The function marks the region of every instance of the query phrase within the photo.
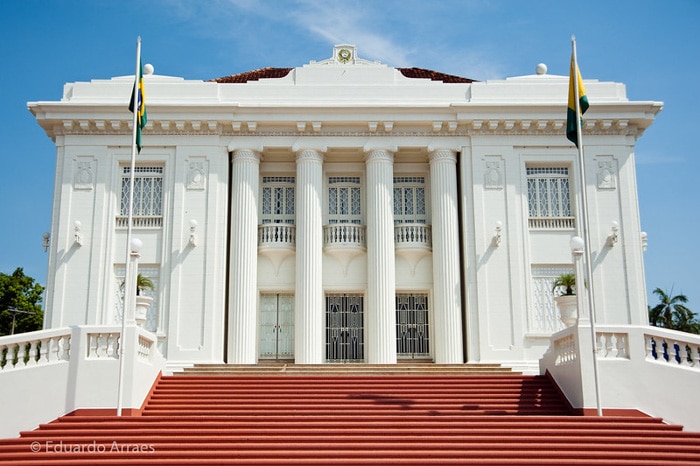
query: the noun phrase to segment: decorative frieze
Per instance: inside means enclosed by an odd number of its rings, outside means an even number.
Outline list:
[[[149,114],[149,121],[143,134],[174,135],[214,135],[225,136],[229,135],[267,137],[291,137],[300,135],[320,137],[380,137],[390,133],[394,137],[433,137],[437,135],[466,137],[481,135],[523,136],[564,135],[565,119],[520,120],[515,118],[507,119],[444,121],[423,122],[421,128],[411,124],[411,129],[402,129],[400,121],[358,121],[355,128],[338,130],[335,126],[324,125],[323,121],[299,121],[277,122],[197,120],[158,120]],[[50,134],[59,135],[114,134],[126,135],[131,134],[133,126],[132,119],[116,120],[104,120],[76,119],[62,121],[51,129]],[[584,124],[584,136],[605,135],[639,136],[641,132],[628,120],[603,120],[585,119]]]

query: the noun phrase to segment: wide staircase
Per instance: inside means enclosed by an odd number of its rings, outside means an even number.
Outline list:
[[[700,433],[683,432],[680,426],[666,425],[659,419],[641,416],[573,416],[548,377],[520,375],[495,366],[400,365],[392,366],[344,365],[305,366],[285,365],[253,366],[201,366],[159,379],[140,416],[68,415],[23,434],[20,438],[0,440],[0,464],[23,465],[137,464],[152,465],[202,464],[215,465],[421,465],[444,464],[513,465],[700,465]]]

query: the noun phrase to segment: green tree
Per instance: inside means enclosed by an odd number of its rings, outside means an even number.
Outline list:
[[[700,333],[700,323],[695,318],[696,314],[689,309],[686,305],[688,299],[684,294],[680,294],[673,296],[673,290],[669,293],[659,287],[652,292],[657,295],[659,299],[659,304],[649,308],[649,320],[651,325],[691,333]]]
[[[41,304],[44,287],[35,282],[33,278],[25,275],[22,268],[18,268],[10,275],[0,273],[0,336],[11,334],[14,320],[14,334],[21,333],[42,329],[43,313]]]

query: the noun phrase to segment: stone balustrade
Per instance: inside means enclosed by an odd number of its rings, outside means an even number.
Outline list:
[[[116,408],[120,360],[120,344],[124,340],[123,407],[130,411],[139,409],[158,375],[165,367],[165,361],[157,347],[157,336],[135,325],[127,326],[125,336],[121,337],[121,325],[103,326],[91,325],[59,328],[0,337],[0,398],[6,401],[3,414],[3,421],[0,425],[0,438],[16,436],[19,431],[34,428],[38,425],[77,410]]]
[[[288,247],[294,247],[296,242],[296,228],[294,224],[278,223],[267,223],[258,226],[258,247],[273,247],[277,246]]]
[[[394,226],[394,240],[397,248],[406,247],[421,247],[430,248],[432,244],[431,229],[430,225],[415,223],[407,223],[403,224],[398,224]]]
[[[666,329],[647,326],[597,325],[593,342],[590,327],[585,321],[552,335],[550,348],[540,361],[540,371],[550,373],[575,409],[592,409],[596,406],[595,391],[595,368],[592,354],[596,356],[600,402],[603,409],[641,409],[650,415],[662,417],[669,422],[681,424],[689,430],[700,431],[700,421],[692,410],[688,410],[687,395],[700,387],[700,336]]]
[[[366,227],[363,225],[348,223],[337,223],[324,226],[324,246],[354,246],[360,248],[366,248],[366,236],[365,238]]]

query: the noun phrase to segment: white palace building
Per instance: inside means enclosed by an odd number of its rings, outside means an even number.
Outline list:
[[[599,358],[630,362],[629,368],[601,366],[600,376],[633,373],[650,358],[649,346],[678,340],[672,332],[648,327],[643,255],[647,242],[639,224],[634,145],[663,107],[659,101],[628,101],[624,84],[585,79],[590,106],[583,123],[586,183],[581,187],[576,148],[565,136],[568,76],[548,76],[545,65],[537,65],[536,74],[481,82],[419,68],[396,68],[359,58],[355,45],[336,45],[330,58],[293,68],[267,68],[205,81],[158,75],[146,65],[145,89],[148,120],[135,170],[133,236],[143,241],[137,270],[155,284],[138,343],[160,353],[170,369],[205,363],[256,364],[272,360],[300,364],[354,363],[391,364],[408,361],[440,364],[497,363],[531,372],[549,370],[575,407],[593,407],[587,364],[590,325],[582,292],[579,297],[580,320],[570,328],[561,324],[551,286],[557,276],[583,268],[572,257],[569,240],[581,230],[580,192],[587,196]],[[56,172],[45,306],[45,332],[77,327],[98,333],[84,344],[99,356],[100,337],[109,340],[122,323],[122,285],[126,271],[127,217],[133,115],[127,109],[134,76],[66,83],[61,100],[28,103],[29,110],[56,145]],[[686,341],[696,354],[687,361],[697,382],[700,365],[700,339]],[[604,404],[625,408],[624,395],[604,392]],[[630,391],[638,381],[629,376]],[[624,383],[614,389],[625,394]]]
[[[568,78],[543,73],[499,81],[480,82],[416,68],[398,69],[360,59],[354,46],[335,46],[332,58],[293,69],[268,68],[209,81],[191,81],[152,74],[145,77],[148,122],[136,168],[134,236],[143,241],[139,271],[157,283],[145,328],[157,334],[161,350],[170,363],[223,362],[253,364],[272,357],[304,363],[347,362],[389,363],[418,358],[440,363],[538,361],[560,325],[550,286],[556,276],[573,268],[569,240],[577,232],[576,148],[564,135]],[[40,124],[57,145],[57,164],[46,304],[46,327],[120,323],[120,285],[124,274],[129,166],[131,151],[131,113],[126,109],[134,77],[66,84],[61,101],[28,104]],[[628,102],[622,84],[586,82],[591,108],[586,117],[585,137],[589,199],[599,323],[647,324],[641,236],[634,166],[634,144],[661,108],[660,102]],[[613,221],[618,223],[620,240],[613,248],[608,241]]]

